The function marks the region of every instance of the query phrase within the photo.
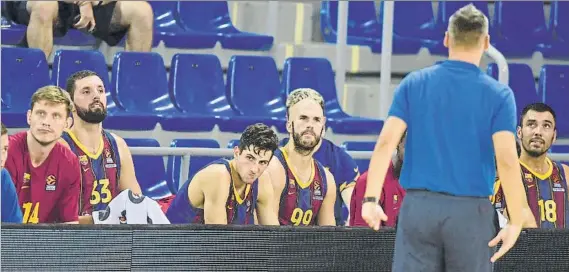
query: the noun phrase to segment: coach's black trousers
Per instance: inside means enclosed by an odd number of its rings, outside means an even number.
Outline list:
[[[461,197],[421,190],[408,190],[400,211],[397,229],[393,267],[392,272],[485,272],[494,270],[490,259],[496,249],[488,247],[488,243],[497,233],[495,218],[496,213],[488,198]]]

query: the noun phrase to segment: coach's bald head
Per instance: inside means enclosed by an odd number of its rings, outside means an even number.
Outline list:
[[[453,53],[453,51],[467,51],[481,55],[489,46],[489,21],[485,14],[476,8],[473,4],[469,4],[458,10],[450,17],[447,31],[445,32],[444,45],[449,48],[449,55]]]

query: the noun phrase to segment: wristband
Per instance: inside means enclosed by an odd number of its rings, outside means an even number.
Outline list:
[[[364,197],[363,201],[361,202],[363,203],[370,202],[377,203],[378,201],[376,197]]]

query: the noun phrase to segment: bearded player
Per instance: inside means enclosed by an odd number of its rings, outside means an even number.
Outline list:
[[[129,189],[136,194],[140,194],[141,190],[136,178],[132,156],[128,147],[124,140],[120,137],[103,129],[102,122],[105,118],[107,113],[107,100],[105,87],[102,80],[95,72],[84,70],[72,74],[67,80],[66,89],[74,105],[73,114],[73,124],[71,128],[63,132],[61,142],[72,150],[78,157],[83,179],[81,189],[80,212],[79,223],[84,224],[92,224],[92,212],[104,210],[113,198],[119,194],[121,190]]]
[[[569,166],[553,161],[547,157],[547,153],[556,138],[556,116],[554,110],[549,106],[543,103],[535,103],[527,106],[523,109],[519,125],[517,129],[517,135],[521,143],[521,152],[520,156],[521,174],[525,189],[527,193],[527,199],[531,213],[528,212],[525,227],[554,228],[569,228]],[[505,200],[499,179],[495,184],[495,194],[492,200],[496,208],[507,217],[507,209]]]
[[[279,225],[277,216],[273,208],[273,193],[270,180],[264,172],[272,158],[274,153],[278,146],[278,138],[275,132],[265,125],[259,123],[247,127],[241,136],[239,146],[234,147],[234,158],[230,160],[222,159],[213,162],[205,166],[191,179],[184,184],[172,202],[166,214],[171,224],[193,223],[200,224],[225,224],[248,225],[255,224],[255,215],[260,225]]]
[[[273,185],[274,195],[277,200],[275,204],[275,209],[278,213],[280,225],[308,226],[316,224],[322,226],[335,226],[334,207],[336,199],[336,187],[334,177],[322,164],[313,158],[314,150],[321,140],[326,120],[324,116],[324,98],[313,89],[301,88],[290,93],[286,101],[287,113],[287,128],[290,139],[286,145],[275,152],[276,160],[272,160],[268,169]]]
[[[23,223],[78,223],[78,205],[80,197],[81,176],[79,164],[75,155],[67,148],[57,141],[70,120],[69,116],[72,107],[71,102],[62,89],[56,86],[47,86],[39,89],[31,96],[31,108],[27,113],[27,120],[30,130],[14,134],[10,138],[8,157],[5,166],[10,174],[17,191],[20,206],[23,212]]]

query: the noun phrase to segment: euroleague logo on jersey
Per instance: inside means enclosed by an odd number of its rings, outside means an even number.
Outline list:
[[[57,182],[57,178],[53,175],[48,175],[46,179],[46,185],[45,190],[48,191],[55,191],[56,189]]]

